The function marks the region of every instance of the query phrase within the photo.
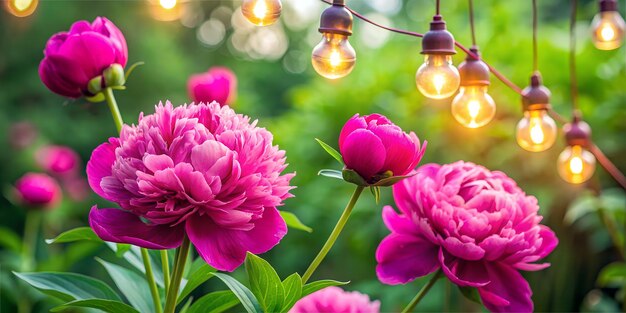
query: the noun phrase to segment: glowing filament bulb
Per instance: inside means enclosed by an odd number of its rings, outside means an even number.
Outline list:
[[[492,120],[495,115],[496,109],[495,102],[487,92],[489,86],[473,85],[471,86],[462,86],[459,93],[452,102],[451,109],[452,114],[457,121],[462,125],[469,128],[477,128],[487,124]]]
[[[436,74],[438,75],[434,75],[433,79],[433,83],[436,90],[438,94],[441,94],[441,92],[445,83],[445,79],[442,75]]]
[[[264,26],[272,24],[276,22],[280,16],[282,9],[282,5],[280,0],[244,0],[241,9],[242,13],[246,18],[250,22],[258,26]]]
[[[559,156],[557,167],[559,174],[564,180],[570,183],[577,184],[587,181],[594,173],[596,160],[593,154],[579,145],[575,145],[573,146],[568,146]]]
[[[330,59],[330,65],[335,68],[339,66],[341,63],[341,56],[339,52],[335,50],[331,52]]]
[[[615,36],[615,32],[613,28],[609,25],[604,25],[604,27],[602,27],[601,34],[602,39],[607,41],[612,40],[613,40]]]
[[[581,174],[583,170],[583,162],[581,158],[577,156],[576,156],[571,159],[569,164],[570,170],[573,174]]]
[[[19,11],[24,11],[30,7],[33,1],[31,0],[14,0],[14,4],[15,8]]]
[[[626,30],[626,23],[618,11],[606,11],[604,12],[600,12],[594,19],[591,26],[592,32],[592,39],[594,44],[598,49],[605,50],[611,50],[619,48],[621,46]]]
[[[469,114],[473,121],[476,117],[477,117],[480,111],[480,103],[477,101],[473,100],[469,102],[468,106],[468,110]]]
[[[416,84],[420,92],[425,96],[432,99],[444,99],[454,95],[460,84],[460,76],[457,68],[452,65],[452,57],[449,55],[425,55],[425,62],[421,65],[416,74]]]
[[[324,33],[321,41],[314,49],[312,55],[312,64],[317,73],[324,77],[331,79],[335,79],[343,77],[349,74],[352,70],[356,62],[356,52],[350,44],[346,35],[330,33]]]
[[[546,150],[552,146],[556,139],[558,130],[556,124],[552,118],[548,115],[546,110],[532,110],[524,112],[524,118],[520,120],[517,126],[516,138],[519,145],[526,150],[533,152],[538,152]]]
[[[254,7],[253,12],[256,18],[263,19],[267,14],[268,9],[266,4],[265,1],[261,0],[262,1],[257,1],[256,5]]]
[[[25,17],[31,15],[36,9],[38,5],[38,0],[7,0],[6,3],[6,8],[9,13],[15,16],[20,17]]]
[[[173,9],[176,5],[177,4],[177,0],[159,0],[159,4],[162,5],[160,6],[167,10]]]
[[[531,140],[536,144],[540,144],[544,142],[545,138],[540,122],[541,121],[533,120],[533,126],[531,126],[530,133]]]

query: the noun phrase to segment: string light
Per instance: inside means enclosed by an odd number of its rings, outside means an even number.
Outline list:
[[[519,145],[527,151],[536,152],[544,151],[553,146],[557,136],[557,127],[555,121],[549,116],[548,111],[550,108],[550,91],[541,84],[541,78],[539,73],[534,73],[531,78],[531,85],[522,91],[522,99],[524,111],[524,116],[517,125],[516,138]]]
[[[583,121],[576,115],[574,121],[565,125],[563,129],[568,147],[558,156],[557,168],[560,176],[567,182],[574,184],[579,184],[584,182],[591,178],[595,171],[596,158],[588,149],[591,144],[590,138],[591,134],[591,129],[588,124]]]
[[[241,10],[246,19],[252,23],[258,26],[265,26],[270,25],[276,22],[279,18],[281,14],[282,9],[282,5],[280,0],[244,0],[242,5]]]
[[[356,52],[350,44],[348,38],[352,33],[353,16],[345,7],[344,0],[334,0],[332,6],[323,11],[320,21],[320,25],[319,32],[322,33],[322,41],[313,49],[312,56],[312,64],[317,73],[326,78],[333,79],[344,77],[352,71],[356,62]]]
[[[183,5],[176,0],[150,0],[150,15],[157,20],[162,21],[174,21],[179,19],[183,14]]]
[[[17,17],[25,17],[29,16],[34,13],[38,5],[39,1],[37,0],[6,0],[5,3],[5,9],[11,14]]]
[[[591,25],[592,35],[592,41],[597,48],[603,50],[611,50],[619,48],[622,44],[626,28],[626,23],[620,14],[617,9],[617,0],[602,0],[599,2],[600,6],[600,11],[594,18]]]

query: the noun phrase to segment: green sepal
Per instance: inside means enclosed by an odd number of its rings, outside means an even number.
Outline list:
[[[105,99],[105,98],[104,94],[100,92],[101,93],[98,93],[93,96],[89,97],[85,97],[86,100],[93,103],[99,103],[104,101]]]
[[[88,84],[87,88],[90,93],[95,95],[101,92],[102,91],[102,87],[103,77],[101,76],[96,76],[95,78],[91,79],[88,83]]]
[[[104,86],[109,87],[113,87],[122,86],[125,84],[126,80],[124,73],[124,69],[121,64],[114,63],[103,71],[104,82],[105,82]]]
[[[366,187],[370,185],[355,171],[350,169],[344,169],[342,172],[342,176],[344,180],[350,183],[357,184],[355,185]]]
[[[131,65],[128,69],[125,74],[125,78],[127,81],[131,74],[137,67],[146,64],[142,60]]]
[[[375,199],[377,205],[380,201],[380,187],[378,186],[370,186],[370,190]]]
[[[344,165],[343,159],[340,153],[329,145],[317,138],[315,138],[315,139],[325,151],[335,159],[342,165]]]
[[[318,172],[318,175],[328,177],[337,179],[344,180],[343,176],[341,171],[337,170],[327,169],[323,169]]]
[[[387,187],[395,184],[404,179],[409,178],[415,175],[416,174],[410,174],[412,175],[398,176],[394,176],[382,179],[371,185],[376,186]]]

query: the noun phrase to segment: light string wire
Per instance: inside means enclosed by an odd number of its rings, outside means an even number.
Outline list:
[[[440,0],[436,0],[436,15],[440,15]]]
[[[537,36],[538,28],[538,19],[537,0],[532,0],[532,27],[533,37],[532,41],[533,49],[533,71],[536,72],[539,70],[538,65],[538,34]]]
[[[591,146],[591,151],[596,157],[601,166],[606,170],[621,187],[622,189],[626,190],[626,177],[602,151],[599,147],[592,143]],[[347,6],[344,7],[361,20],[374,26],[396,33],[414,37],[422,38],[424,35],[420,33],[391,27],[375,22]],[[522,95],[522,89],[510,80],[504,75],[488,63],[481,59],[489,69],[491,73],[495,76],[504,84],[517,94]],[[563,124],[570,122],[565,118],[552,109],[549,109],[548,112],[553,118]],[[480,60],[480,57],[472,52],[467,48],[457,41],[455,41],[455,46],[472,57]],[[332,5],[332,2],[328,0],[319,0],[327,4]],[[533,8],[536,12],[536,0],[533,0]],[[535,23],[536,18],[536,14],[534,14],[533,23]],[[537,37],[535,33],[533,37]]]
[[[471,33],[472,43],[472,45],[475,49],[476,45],[475,25],[474,23],[474,13],[473,0],[469,0],[469,17]]]
[[[573,112],[574,117],[580,115],[578,104],[578,87],[577,83],[576,62],[576,33],[575,26],[576,28],[577,6],[577,0],[571,0],[571,7],[570,30],[570,56],[569,60],[570,80],[570,94]]]

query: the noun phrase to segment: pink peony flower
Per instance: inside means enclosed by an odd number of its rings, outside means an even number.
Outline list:
[[[218,102],[222,106],[232,104],[236,97],[237,80],[235,75],[230,69],[223,67],[213,67],[207,72],[191,76],[188,81],[188,92],[191,99],[197,103],[210,103],[214,101]]]
[[[400,214],[388,206],[383,209],[383,220],[391,232],[380,244],[376,253],[378,276],[381,282],[388,284],[403,284],[440,269],[454,283],[460,286],[476,287],[485,306],[493,312],[532,312],[531,288],[518,270],[535,271],[548,267],[549,263],[537,264],[532,263],[545,257],[554,250],[558,243],[556,236],[548,227],[539,224],[542,217],[537,215],[538,207],[536,198],[525,194],[514,181],[501,172],[492,172],[481,166],[461,161],[446,165],[428,164],[419,168],[416,175],[394,186],[394,198]]]
[[[395,125],[383,115],[377,114],[362,116],[356,114],[346,122],[341,131],[339,139],[339,146],[346,168],[355,171],[368,183],[374,183],[382,177],[401,176],[409,174],[420,161],[425,151],[426,143],[421,147],[419,139],[412,131],[408,135],[399,127]]]
[[[56,146],[53,145],[49,146],[45,146],[39,149],[35,154],[35,158],[40,167],[49,173],[61,176],[73,175],[77,173],[78,168],[80,165],[80,158],[74,150],[65,146]]]
[[[98,17],[92,23],[82,20],[73,24],[68,32],[61,32],[54,35],[49,39],[44,51],[44,58],[39,65],[39,74],[44,84],[52,91],[60,95],[71,98],[78,98],[82,96],[95,96],[88,89],[88,84],[90,80],[103,75],[103,71],[115,63],[123,67],[127,64],[128,52],[126,41],[120,30],[110,21],[103,17]]]
[[[16,182],[15,189],[20,202],[30,207],[39,208],[51,208],[58,203],[61,198],[61,190],[56,181],[51,177],[45,174],[37,173],[27,173]]]
[[[338,287],[328,287],[313,293],[299,300],[288,313],[378,313],[380,310],[380,301],[370,301],[369,296],[355,291],[351,292],[347,292]]]
[[[156,106],[156,113],[146,116],[141,115],[136,126],[124,125],[119,138],[112,138],[94,150],[87,167],[89,184],[98,195],[120,205],[121,209],[100,209],[93,207],[90,213],[90,225],[102,240],[132,244],[151,249],[168,249],[178,247],[186,234],[207,263],[220,270],[231,271],[241,265],[248,251],[257,254],[266,252],[278,243],[287,232],[286,225],[276,208],[291,195],[289,181],[295,174],[280,175],[285,168],[285,152],[272,145],[272,134],[245,116],[237,114],[228,107],[220,107],[217,103],[181,106],[174,108],[169,102]]]

